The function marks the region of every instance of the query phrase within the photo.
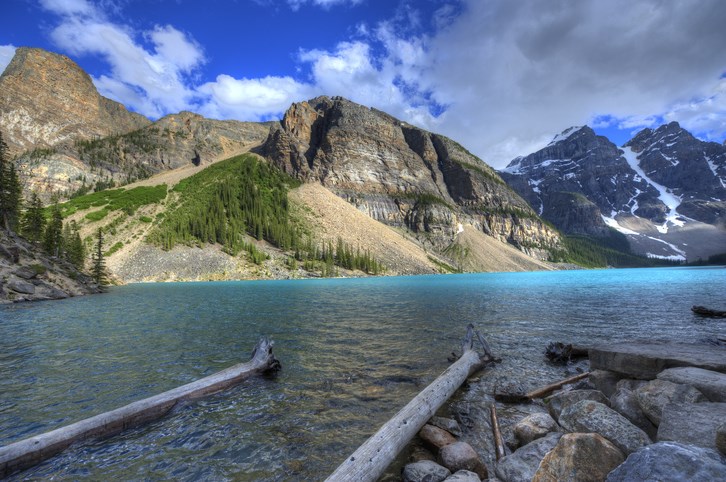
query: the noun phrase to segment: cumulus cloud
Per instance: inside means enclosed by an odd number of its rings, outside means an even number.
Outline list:
[[[0,74],[3,72],[12,59],[15,53],[16,47],[10,44],[6,45],[0,45]]]

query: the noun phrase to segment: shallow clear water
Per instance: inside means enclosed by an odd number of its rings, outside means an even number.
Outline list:
[[[19,479],[92,480],[320,480],[448,365],[446,356],[458,346],[468,323],[475,322],[503,363],[481,373],[480,380],[454,399],[458,417],[470,416],[467,430],[476,432],[477,419],[486,418],[484,402],[493,385],[514,375],[528,388],[559,378],[568,370],[545,363],[541,352],[549,341],[588,343],[637,339],[700,341],[725,333],[724,322],[694,318],[689,309],[694,304],[724,308],[726,288],[725,268],[647,269],[489,274],[357,279],[128,285],[112,289],[106,294],[65,300],[0,307],[0,446],[97,414],[186,383],[247,359],[260,334],[272,337],[283,369],[275,378],[255,378],[223,393],[181,406],[162,420],[108,439],[83,444],[15,477]],[[480,435],[469,434],[474,443],[485,447]]]

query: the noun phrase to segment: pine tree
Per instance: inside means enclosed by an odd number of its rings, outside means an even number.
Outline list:
[[[108,284],[107,275],[103,250],[103,232],[101,228],[97,229],[96,242],[92,259],[92,277],[99,286],[104,286]]]
[[[65,257],[74,265],[79,269],[83,269],[85,262],[85,247],[81,238],[78,226],[75,221],[72,221],[65,225],[63,232],[63,245],[65,249]]]
[[[62,251],[62,243],[63,239],[62,234],[63,225],[62,220],[62,213],[56,200],[51,208],[51,217],[45,229],[43,244],[47,253],[53,256],[59,256]]]
[[[22,200],[22,188],[14,164],[7,159],[7,146],[0,133],[0,221],[6,230],[15,230],[17,227]]]
[[[45,220],[42,203],[36,192],[33,192],[30,203],[24,214],[22,224],[22,233],[26,238],[32,242],[37,243],[42,240],[45,226]]]

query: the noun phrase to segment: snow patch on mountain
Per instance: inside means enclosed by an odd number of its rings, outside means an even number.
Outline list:
[[[555,136],[552,141],[548,145],[548,147],[556,144],[561,141],[568,139],[571,135],[585,127],[586,126],[574,126],[567,129],[561,133]]]
[[[726,188],[726,183],[722,177],[718,175],[716,164],[712,161],[710,157],[706,157],[706,160],[710,169],[714,175],[719,181],[722,187]]]
[[[637,232],[624,227],[619,224],[617,220],[613,217],[608,217],[601,215],[602,218],[606,225],[615,229],[623,234],[630,235],[638,235],[641,234]]]
[[[684,222],[680,218],[680,214],[676,211],[682,200],[680,197],[674,194],[667,188],[653,181],[643,170],[640,166],[636,153],[629,147],[622,147],[620,149],[624,157],[632,169],[644,180],[659,192],[659,199],[665,204],[669,211],[666,216],[666,220],[661,226],[657,226],[658,231],[665,235],[668,231],[668,222],[675,226],[683,226]]]

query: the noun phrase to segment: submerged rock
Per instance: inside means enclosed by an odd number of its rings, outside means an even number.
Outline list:
[[[521,445],[526,445],[535,440],[544,436],[548,433],[557,431],[559,427],[556,422],[549,414],[543,413],[535,413],[526,417],[517,423],[514,428],[514,432],[515,436]]]
[[[402,478],[403,482],[441,482],[451,475],[451,471],[432,461],[421,461],[405,465],[402,474]]]
[[[603,393],[598,390],[572,390],[570,391],[562,391],[555,394],[547,399],[547,407],[550,414],[555,420],[558,420],[563,410],[574,403],[584,400],[593,400],[608,406],[610,405],[610,401]]]
[[[616,411],[599,402],[588,400],[583,400],[567,407],[562,413],[559,420],[561,426],[571,432],[580,432],[585,433],[592,432],[600,434],[611,442],[627,455],[637,450],[642,446],[652,443],[647,434],[637,427]]]
[[[689,385],[677,384],[666,380],[656,379],[637,389],[635,393],[639,405],[644,413],[657,427],[661,422],[662,412],[665,405],[672,402],[697,402],[706,401],[706,398],[695,388]]]
[[[717,450],[716,440],[718,427],[726,420],[726,403],[703,402],[705,403],[671,403],[664,408],[662,421],[659,427],[657,437],[658,441],[674,441]]]
[[[706,398],[713,402],[726,402],[726,374],[694,367],[684,367],[682,368],[674,368],[665,370],[658,375],[658,379],[666,380],[674,383],[685,384],[692,386],[699,390]]]
[[[496,469],[496,476],[506,482],[530,482],[534,476],[544,456],[554,448],[562,435],[561,433],[550,433],[545,436],[534,441],[520,448],[510,455],[502,458],[498,463]]]
[[[593,481],[602,481],[611,471],[625,460],[623,453],[613,444],[603,437],[595,433],[572,433],[563,435],[553,450],[544,457],[532,480],[533,482],[568,481],[576,482]]]
[[[659,442],[642,448],[630,455],[624,463],[612,471],[607,477],[607,482],[658,481],[689,482],[711,482],[719,480],[726,480],[726,459],[715,451],[674,442]]]

